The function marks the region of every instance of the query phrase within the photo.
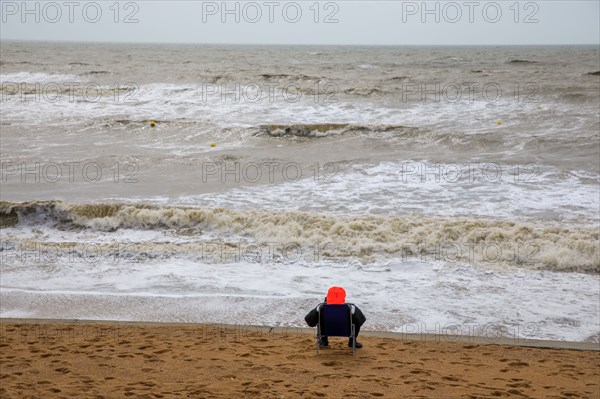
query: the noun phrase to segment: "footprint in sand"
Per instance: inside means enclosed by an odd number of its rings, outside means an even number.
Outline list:
[[[530,384],[523,382],[518,382],[514,383],[506,384],[508,387],[513,388],[530,388],[531,386]]]
[[[56,369],[55,370],[55,371],[65,374],[67,374],[71,372],[68,368],[58,368]]]
[[[526,367],[530,365],[526,362],[516,361],[518,362],[514,362],[508,363],[509,366],[516,367]]]
[[[443,380],[457,382],[455,381],[459,381],[459,378],[454,376],[446,376],[442,377]]]
[[[334,361],[329,361],[331,362],[326,362],[320,363],[324,366],[330,367],[337,366],[338,364],[338,363]]]

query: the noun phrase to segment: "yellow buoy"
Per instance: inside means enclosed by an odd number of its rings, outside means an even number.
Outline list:
[[[217,144],[215,143],[211,143],[210,146],[212,147],[216,147]]]
[[[151,127],[155,127],[155,121],[151,121],[149,122],[150,126]]]
[[[497,125],[501,125],[502,123],[499,119],[496,123]]]
[[[542,108],[539,104],[536,108],[539,110],[543,109]]]

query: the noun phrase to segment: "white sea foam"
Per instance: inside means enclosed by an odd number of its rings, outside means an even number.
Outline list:
[[[214,234],[216,238],[235,245],[240,242],[240,237],[263,246],[272,243],[292,243],[310,253],[315,245],[319,245],[319,254],[327,259],[346,262],[355,260],[365,264],[382,261],[392,256],[417,257],[428,259],[448,259],[505,270],[510,268],[545,269],[560,271],[584,271],[597,273],[600,267],[600,255],[597,244],[598,232],[596,228],[571,227],[535,222],[473,218],[453,218],[422,215],[390,216],[361,215],[357,216],[322,214],[310,212],[169,207],[161,207],[144,204],[102,204],[70,205],[55,201],[18,204],[4,203],[0,209],[8,220],[19,218],[17,228],[32,229],[60,226],[77,229],[84,228],[101,235],[124,229],[149,230],[181,230],[198,237],[195,246],[163,245],[159,242],[133,250],[135,257],[147,258],[144,251],[160,256],[184,252],[201,253],[207,240],[202,234]],[[13,237],[10,229],[2,232],[7,239],[24,240],[18,236]]]
[[[472,216],[492,218],[556,221],[562,223],[581,222],[596,226],[600,218],[600,184],[581,184],[586,179],[600,183],[600,176],[593,176],[588,173],[574,171],[568,174],[561,174],[552,168],[544,168],[534,164],[460,163],[448,164],[434,163],[423,160],[409,160],[400,162],[385,162],[375,165],[354,164],[348,171],[332,170],[321,170],[321,174],[297,181],[285,181],[278,185],[260,186],[233,189],[226,192],[176,198],[169,201],[188,205],[201,204],[205,206],[241,209],[301,210],[308,212],[322,212],[357,215],[367,214],[386,215],[409,215],[416,212],[426,215],[451,216]]]
[[[61,96],[52,95],[53,86],[46,90],[38,90],[32,85],[53,82],[60,86],[68,82],[84,82],[81,77],[70,75],[57,75],[24,72],[2,75],[3,82],[28,82],[29,95],[24,96],[13,88],[3,91],[3,119],[14,124],[35,125],[83,121],[94,119],[109,121],[113,119],[178,121],[182,119],[210,123],[220,127],[245,127],[271,123],[350,123],[368,125],[375,121],[379,124],[419,126],[452,131],[460,130],[475,134],[496,129],[501,134],[523,132],[543,135],[573,131],[589,124],[589,109],[584,105],[571,106],[550,100],[539,110],[536,103],[521,103],[505,97],[493,102],[482,99],[465,98],[454,102],[425,98],[421,101],[403,101],[401,97],[359,100],[336,93],[332,95],[308,92],[297,99],[279,89],[261,88],[261,99],[255,100],[245,85],[237,89],[233,82],[224,88],[218,86],[214,94],[205,85],[189,84],[155,83],[142,85],[130,84],[101,84],[93,82],[81,83],[76,90],[69,86],[63,87]],[[503,122],[503,126],[495,126],[498,120]],[[60,104],[60,113],[55,112]]]
[[[408,261],[393,258],[381,265],[340,264],[327,262],[286,264],[245,262],[218,264],[208,264],[179,257],[169,259],[139,262],[124,260],[118,263],[103,261],[30,264],[26,267],[3,267],[2,317],[55,317],[57,308],[62,317],[129,320],[176,321],[200,321],[204,322],[303,326],[303,315],[321,299],[330,285],[343,285],[349,294],[348,300],[359,304],[369,319],[365,328],[406,332],[452,333],[533,338],[581,341],[596,333],[599,327],[597,276],[533,271],[510,273],[477,269],[467,265]],[[32,308],[31,304],[20,300],[25,294],[44,297],[47,304]],[[110,297],[110,305],[87,308],[84,303],[90,300],[103,304]],[[141,316],[136,305],[141,300],[148,305]],[[168,315],[160,311],[164,302],[170,303]],[[196,302],[205,304],[200,308],[188,306]],[[235,308],[243,308],[244,312],[235,312]],[[67,309],[59,303],[68,303]]]

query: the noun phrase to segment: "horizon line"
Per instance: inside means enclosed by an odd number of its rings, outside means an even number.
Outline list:
[[[484,47],[500,46],[505,47],[513,46],[518,47],[549,46],[597,46],[600,51],[600,43],[547,43],[543,44],[537,43],[522,43],[518,44],[512,43],[485,44],[463,43],[448,44],[438,43],[418,44],[396,43],[385,44],[371,43],[268,43],[250,42],[246,43],[242,42],[200,42],[150,41],[115,41],[93,40],[73,40],[51,39],[30,39],[0,38],[0,43],[5,42],[29,42],[52,43],[113,44],[129,44],[152,45],[204,45],[217,46],[221,45],[228,46],[341,46],[356,47],[361,46],[384,47],[398,47],[402,46],[419,47]]]

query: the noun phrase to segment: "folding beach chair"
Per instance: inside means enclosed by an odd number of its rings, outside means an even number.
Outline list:
[[[321,337],[346,337],[352,339],[352,354],[355,355],[355,346],[356,342],[355,335],[355,326],[352,321],[352,305],[346,304],[321,304],[318,310],[319,318],[317,326],[316,344],[317,354],[319,354]]]

